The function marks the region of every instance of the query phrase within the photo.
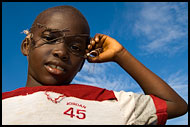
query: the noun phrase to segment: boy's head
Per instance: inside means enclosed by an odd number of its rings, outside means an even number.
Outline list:
[[[83,65],[85,59],[82,57],[84,56],[86,47],[89,42],[90,34],[90,29],[88,24],[84,16],[76,9],[70,6],[58,6],[56,7],[50,8],[44,11],[38,15],[33,24],[30,30],[30,38],[25,38],[21,46],[21,50],[24,55],[28,57],[28,73],[27,86],[44,85],[60,85],[69,84]]]

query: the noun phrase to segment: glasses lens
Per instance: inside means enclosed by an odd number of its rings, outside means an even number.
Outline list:
[[[44,42],[44,44],[52,44],[50,45],[61,43],[61,42],[65,43],[66,48],[72,53],[78,56],[83,57],[85,55],[86,51],[86,47],[90,40],[88,35],[84,34],[76,35],[64,35],[63,32],[55,31],[56,32],[49,31],[45,31],[43,32],[41,37]]]
[[[86,44],[88,40],[87,37],[80,37],[74,36],[76,37],[72,36],[74,37],[64,37],[64,40],[68,50],[72,53],[78,56],[84,56],[86,52],[85,53],[86,48]]]
[[[47,44],[47,43],[52,44],[54,44],[59,38],[60,40],[61,35],[62,36],[59,32],[55,32],[45,31],[43,32],[41,37],[43,41]]]

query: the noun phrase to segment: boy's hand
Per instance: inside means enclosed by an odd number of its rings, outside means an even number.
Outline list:
[[[115,61],[115,60],[119,53],[120,53],[125,49],[119,42],[112,38],[106,35],[102,34],[97,34],[93,37],[95,38],[91,38],[90,43],[88,46],[87,55],[87,59],[89,62],[96,63],[107,62],[111,61]],[[100,53],[98,54],[95,53],[94,50],[98,50],[98,48]],[[94,57],[90,56],[89,53],[92,55],[96,55]]]

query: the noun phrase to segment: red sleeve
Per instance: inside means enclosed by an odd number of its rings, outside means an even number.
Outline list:
[[[167,112],[167,106],[166,101],[163,100],[153,95],[150,95],[153,100],[154,103],[156,108],[156,113],[158,120],[157,126],[158,125],[165,125],[165,124],[167,120],[168,115]]]

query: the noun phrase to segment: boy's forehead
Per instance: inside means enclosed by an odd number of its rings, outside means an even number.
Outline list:
[[[89,29],[88,23],[79,15],[76,14],[68,11],[69,12],[63,12],[57,11],[55,12],[45,13],[43,14],[43,18],[42,18],[38,21],[41,25],[42,24],[51,29],[70,29],[68,30],[72,33],[79,34],[84,33],[88,34],[90,32]]]

